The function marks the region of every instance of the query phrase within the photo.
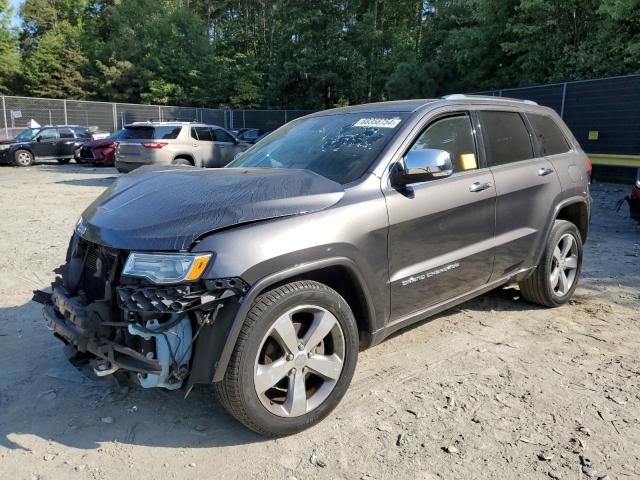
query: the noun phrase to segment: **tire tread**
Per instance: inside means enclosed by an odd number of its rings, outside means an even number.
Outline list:
[[[255,432],[265,436],[280,436],[263,428],[251,420],[242,401],[239,387],[241,382],[239,378],[240,366],[240,357],[239,352],[248,340],[254,325],[270,306],[274,305],[282,298],[297,291],[314,289],[333,293],[339,295],[332,289],[325,285],[318,282],[307,280],[301,280],[277,287],[258,296],[248,313],[239,335],[223,380],[214,384],[214,391],[223,407],[236,419]]]
[[[550,249],[555,248],[555,239],[559,230],[564,229],[568,224],[572,227],[580,238],[577,228],[573,223],[565,220],[556,220],[545,244],[545,249],[539,263],[532,274],[524,280],[518,283],[523,298],[529,302],[549,307],[556,307],[560,305],[553,298],[547,289],[547,275],[544,267],[550,254]],[[578,280],[576,277],[576,284]]]

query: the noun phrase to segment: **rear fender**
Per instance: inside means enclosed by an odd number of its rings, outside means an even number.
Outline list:
[[[589,220],[590,218],[590,206],[588,201],[582,196],[574,196],[566,199],[557,204],[553,212],[547,221],[541,243],[537,249],[534,266],[538,265],[544,252],[544,247],[549,236],[554,223],[557,219],[562,209],[568,206],[581,203],[585,205],[587,209]],[[586,241],[586,234],[582,241]],[[588,228],[588,220],[587,222],[587,230]]]

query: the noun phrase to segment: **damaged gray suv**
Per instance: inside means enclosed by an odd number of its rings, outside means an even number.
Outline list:
[[[554,308],[569,301],[577,285],[590,216],[590,162],[567,127],[553,111],[526,101],[456,95],[440,99],[376,103],[320,112],[288,123],[220,170],[203,170],[185,166],[144,167],[115,181],[81,216],[51,292],[37,291],[34,298],[45,304],[44,317],[56,336],[66,344],[73,365],[91,368],[98,376],[127,374],[142,387],[189,390],[196,384],[212,384],[222,405],[244,425],[264,435],[286,435],[308,428],[327,416],[343,397],[352,378],[359,350],[375,345],[399,329],[500,286],[518,282],[524,300]]]

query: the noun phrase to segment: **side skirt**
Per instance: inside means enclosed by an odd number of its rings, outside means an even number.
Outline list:
[[[456,297],[425,308],[410,314],[391,321],[383,328],[377,331],[372,334],[372,345],[379,343],[393,333],[403,328],[437,314],[459,304],[483,294],[500,286],[525,277],[535,266],[518,270],[498,279]]]

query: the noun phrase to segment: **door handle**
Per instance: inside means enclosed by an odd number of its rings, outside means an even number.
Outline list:
[[[491,183],[487,182],[474,182],[469,188],[470,192],[479,192],[487,189],[491,187]]]
[[[554,172],[554,170],[550,168],[546,168],[542,167],[544,168],[540,168],[537,173],[538,176],[545,176],[550,174]]]

